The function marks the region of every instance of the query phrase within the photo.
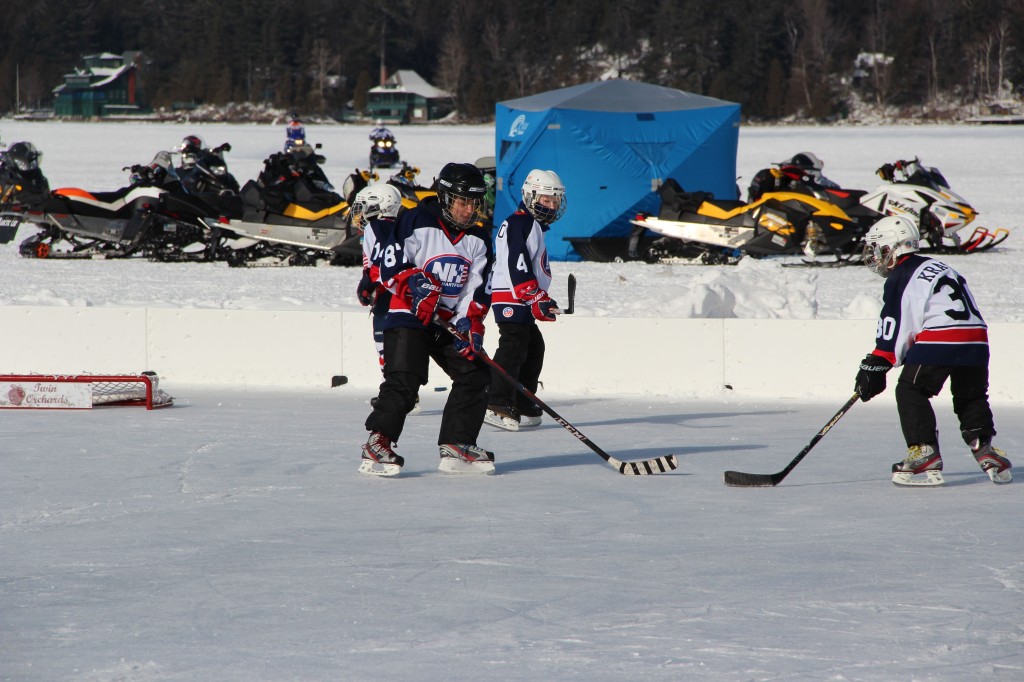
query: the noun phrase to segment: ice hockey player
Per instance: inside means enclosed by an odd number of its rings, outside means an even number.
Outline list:
[[[371,435],[363,448],[359,472],[385,476],[398,475],[405,460],[394,451],[420,388],[426,381],[430,358],[453,380],[439,429],[440,471],[447,473],[493,474],[494,454],[476,445],[486,409],[490,375],[489,367],[475,355],[483,352],[484,319],[490,304],[488,289],[492,257],[490,236],[478,222],[486,187],[480,171],[470,164],[450,163],[443,167],[436,181],[436,197],[428,197],[399,217],[392,235],[380,244],[380,280],[391,294],[390,306],[384,317],[384,380],[365,426]],[[446,324],[452,324],[460,334],[450,334]]]
[[[356,195],[350,209],[351,224],[363,232],[362,247],[362,276],[357,286],[357,298],[363,306],[371,307],[373,323],[373,334],[382,370],[384,365],[383,346],[383,323],[390,304],[391,294],[380,283],[380,258],[381,246],[394,230],[396,219],[402,206],[401,195],[397,188],[387,183],[374,183],[360,190]]]
[[[987,394],[989,353],[987,327],[963,276],[941,261],[919,254],[919,229],[910,219],[892,216],[880,219],[864,237],[863,261],[873,271],[886,279],[874,350],[861,361],[854,388],[864,402],[884,391],[887,371],[895,366],[904,366],[895,388],[897,408],[908,452],[904,460],[891,466],[895,485],[940,485],[944,483],[936,419],[930,399],[937,395],[949,378],[953,408],[959,420],[961,435],[981,468],[996,484],[1012,481],[1011,464],[1004,452],[991,445],[996,432]]]
[[[492,309],[499,332],[499,344],[494,356],[494,361],[531,392],[536,393],[544,360],[545,342],[537,321],[554,321],[559,310],[556,302],[548,294],[552,277],[544,234],[566,209],[565,187],[556,172],[534,168],[527,176],[521,188],[522,199],[516,211],[501,224],[495,238],[495,262],[492,275]],[[510,431],[540,424],[542,411],[499,374],[493,373],[485,421],[489,424]]]

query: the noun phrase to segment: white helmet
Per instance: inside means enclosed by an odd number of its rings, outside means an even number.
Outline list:
[[[352,203],[351,210],[352,224],[358,227],[364,226],[366,220],[378,217],[396,217],[402,206],[402,198],[398,189],[388,183],[375,183],[364,188],[357,193]]]
[[[565,187],[558,175],[553,171],[548,170],[534,169],[528,175],[522,186],[522,199],[525,206],[535,219],[546,224],[553,223],[563,215],[566,209]],[[538,201],[541,196],[555,197],[555,206],[545,206]]]
[[[919,251],[920,245],[920,236],[918,227],[913,221],[905,217],[886,216],[874,224],[864,237],[863,262],[870,270],[886,278],[900,258],[904,255]]]

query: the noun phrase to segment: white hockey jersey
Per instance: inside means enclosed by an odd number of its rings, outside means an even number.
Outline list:
[[[455,320],[466,317],[471,303],[476,301],[485,313],[488,308],[490,296],[488,285],[492,261],[491,241],[486,230],[480,225],[461,231],[447,230],[438,214],[439,209],[436,200],[424,200],[418,206],[403,213],[399,218],[392,235],[382,240],[379,261],[381,282],[394,294],[398,292],[393,277],[410,268],[418,268],[436,278],[442,289],[437,313],[446,320]],[[409,302],[399,295],[393,295],[384,322],[384,328],[423,326],[410,309]]]
[[[491,281],[492,299],[492,308],[496,322],[534,323],[535,319],[529,307],[523,304],[521,298],[524,291],[533,285],[536,290],[549,291],[552,275],[544,235],[547,227],[536,221],[521,203],[519,209],[504,221],[497,232],[494,245],[495,257]]]
[[[885,358],[895,365],[987,365],[989,361],[987,327],[963,276],[941,261],[915,253],[902,259],[888,276],[884,285],[882,310],[878,321],[874,354]]]

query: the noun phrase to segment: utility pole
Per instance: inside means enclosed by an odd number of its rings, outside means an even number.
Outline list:
[[[380,80],[379,85],[384,85],[387,79],[386,64],[386,34],[387,18],[385,14],[381,13],[380,15],[381,19],[380,50]]]

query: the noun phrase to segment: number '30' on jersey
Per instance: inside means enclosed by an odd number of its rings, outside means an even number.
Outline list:
[[[963,276],[943,262],[918,254],[911,254],[898,263],[886,279],[883,294],[883,306],[878,323],[875,354],[886,358],[895,365],[987,365],[989,361],[987,327]]]

